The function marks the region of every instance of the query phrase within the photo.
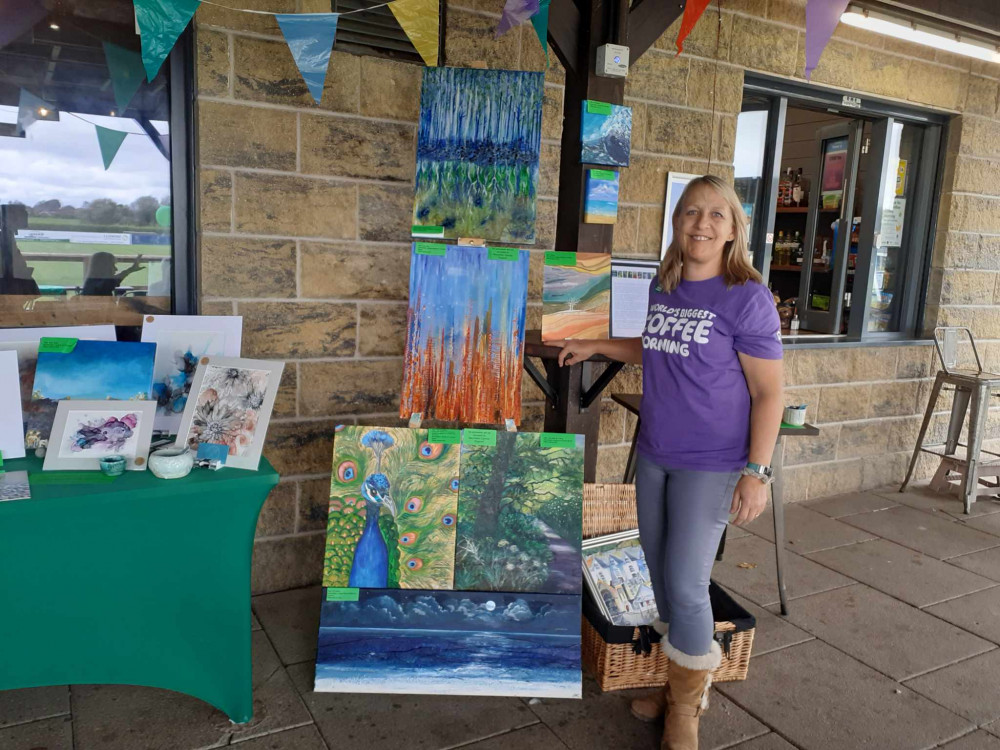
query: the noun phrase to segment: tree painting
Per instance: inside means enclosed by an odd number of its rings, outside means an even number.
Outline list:
[[[458,533],[456,545],[455,588],[459,590],[476,590],[549,593],[579,593],[581,584],[579,564],[582,532],[583,436],[576,436],[576,446],[572,448],[541,447],[540,434],[498,432],[496,446],[462,446]]]

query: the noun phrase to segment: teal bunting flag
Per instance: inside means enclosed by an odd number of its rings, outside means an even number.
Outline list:
[[[107,170],[116,156],[128,133],[121,131],[105,128],[101,126],[95,125],[100,148],[105,170]]]
[[[152,82],[180,35],[187,26],[200,4],[200,0],[133,0],[136,17],[140,32],[142,52],[142,61],[145,68],[147,80]]]
[[[126,109],[141,85],[144,75],[142,56],[134,51],[103,41],[103,47],[107,65],[110,74],[115,100],[120,114]]]
[[[546,64],[549,65],[549,55],[547,47],[547,32],[549,20],[550,0],[540,0],[538,12],[531,16],[530,20],[534,28],[546,56]]]
[[[315,102],[319,104],[321,100],[337,28],[339,13],[304,13],[302,14],[277,14],[276,18],[295,62]]]

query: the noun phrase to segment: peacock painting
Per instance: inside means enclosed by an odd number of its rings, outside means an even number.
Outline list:
[[[450,589],[453,585],[459,474],[459,446],[428,443],[428,430],[340,426],[335,437],[323,585],[327,587]]]

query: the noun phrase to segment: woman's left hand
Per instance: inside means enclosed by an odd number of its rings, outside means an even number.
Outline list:
[[[743,525],[754,520],[762,513],[766,506],[768,497],[767,486],[758,479],[750,476],[742,476],[736,485],[730,510],[730,514],[737,514],[733,521],[734,525]]]

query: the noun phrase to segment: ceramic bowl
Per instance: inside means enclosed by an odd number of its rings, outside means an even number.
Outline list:
[[[126,469],[127,464],[127,460],[124,456],[118,455],[110,455],[100,458],[100,468],[102,473],[108,476],[118,476],[123,474]]]
[[[167,479],[181,478],[190,473],[194,462],[194,455],[185,447],[172,446],[155,451],[149,456],[148,465],[149,470],[158,478]]]

